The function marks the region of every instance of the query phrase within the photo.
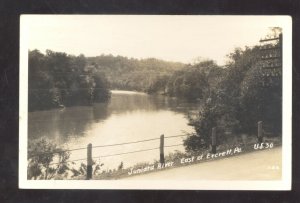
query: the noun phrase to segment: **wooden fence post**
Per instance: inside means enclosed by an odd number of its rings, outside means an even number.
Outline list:
[[[87,170],[86,179],[88,180],[92,178],[92,166],[93,162],[92,157],[92,145],[91,143],[87,145]]]
[[[216,154],[216,147],[217,143],[216,136],[216,127],[213,127],[212,130],[212,153],[215,154]]]
[[[258,142],[261,143],[263,142],[263,123],[264,122],[260,121],[258,123]]]
[[[163,133],[160,137],[160,163],[163,164],[165,163],[164,156],[164,135]]]

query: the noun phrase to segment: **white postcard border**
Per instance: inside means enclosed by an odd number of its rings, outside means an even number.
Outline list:
[[[283,122],[282,147],[282,180],[278,181],[211,181],[213,180],[205,181],[201,180],[189,181],[166,180],[166,181],[161,180],[149,181],[142,180],[138,181],[128,180],[27,180],[27,144],[28,88],[28,34],[27,25],[30,15],[21,15],[20,20],[20,66],[19,119],[19,188],[25,189],[29,188],[34,189],[156,189],[160,190],[164,189],[183,190],[291,190],[291,173],[292,133],[291,128],[292,122],[292,18],[289,16],[248,16],[251,17],[272,18],[276,19],[276,25],[283,28],[283,103],[283,107],[282,118]],[[227,16],[218,16],[222,18]]]

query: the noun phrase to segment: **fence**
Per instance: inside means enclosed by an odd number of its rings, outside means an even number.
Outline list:
[[[72,160],[64,162],[65,163],[71,162],[82,161],[86,160],[87,162],[87,170],[86,179],[88,180],[92,178],[92,173],[93,169],[92,167],[93,163],[93,159],[107,157],[122,155],[142,152],[146,151],[150,151],[159,149],[159,159],[161,164],[165,164],[165,159],[164,150],[165,148],[179,146],[183,143],[179,144],[169,145],[164,145],[164,140],[166,139],[178,137],[185,137],[188,135],[181,135],[169,136],[165,137],[163,133],[159,138],[146,139],[137,141],[118,143],[114,144],[102,145],[92,146],[91,142],[87,147],[72,149],[65,150],[58,152],[41,153],[39,154],[33,155],[28,158],[32,158],[50,154],[55,154],[80,150],[87,150],[87,158]],[[95,148],[102,148],[116,146],[126,145],[131,144],[142,143],[150,141],[154,141],[152,140],[160,140],[160,142],[159,147],[150,148],[146,149],[132,151],[120,153],[103,155],[94,157],[92,155],[92,149]],[[217,152],[217,128],[213,126],[212,130],[211,139],[211,153],[216,154]],[[257,132],[258,143],[262,143],[264,131],[263,130],[263,122],[259,120],[258,125],[258,134]],[[56,163],[52,163],[49,165],[54,165],[62,163],[60,162]]]

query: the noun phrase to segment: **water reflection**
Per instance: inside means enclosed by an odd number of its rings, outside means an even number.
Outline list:
[[[192,132],[193,128],[188,125],[187,114],[198,109],[201,103],[191,103],[181,100],[167,97],[160,95],[150,95],[139,93],[117,91],[112,93],[112,97],[109,103],[97,103],[92,106],[69,107],[62,110],[56,110],[42,111],[29,113],[28,126],[28,136],[29,140],[45,136],[54,141],[60,145],[66,145],[70,148],[76,148],[85,146],[89,143],[93,143],[94,146],[99,145],[119,143],[159,137],[162,133],[168,136],[182,134],[183,131],[188,132]],[[105,159],[105,167],[114,167],[122,161],[127,166],[136,162],[145,161],[150,161],[157,157],[158,152],[152,152],[114,157]],[[106,149],[98,149],[92,152],[95,155],[104,155],[139,149],[143,149],[155,146],[159,146],[159,142],[155,141],[138,145],[130,145],[122,146]],[[86,152],[76,151],[71,155],[71,159],[85,158]],[[166,140],[166,144],[173,144],[182,143],[182,137],[170,140]],[[166,153],[175,149],[183,150],[183,146],[178,148],[167,149]]]
[[[92,108],[93,114],[92,113],[93,117],[93,120],[94,118],[95,122],[99,122],[103,120],[104,120],[109,117],[111,113],[109,112],[108,103],[95,103]]]
[[[191,103],[184,100],[180,100],[175,98],[172,98],[161,95],[134,94],[130,94],[118,93],[113,92],[111,100],[108,106],[108,112],[116,114],[120,114],[140,110],[147,111],[170,110],[181,113],[186,113],[190,110],[197,110],[200,106],[200,102]]]
[[[90,107],[73,107],[71,108],[67,108],[63,110],[58,110],[42,111],[29,113],[28,126],[28,135],[29,139],[35,139],[44,136],[49,138],[60,144],[68,141],[69,137],[78,137],[83,136],[85,131],[89,128],[89,126],[93,120],[93,115]]]

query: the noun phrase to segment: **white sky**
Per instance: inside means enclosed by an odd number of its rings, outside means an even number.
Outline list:
[[[178,61],[186,63],[192,63],[198,57],[213,59],[221,66],[225,63],[226,55],[233,51],[235,47],[252,46],[258,44],[260,39],[264,37],[268,32],[268,28],[278,26],[281,18],[278,16],[189,16],[178,16],[114,15],[22,15],[21,23],[25,23],[28,30],[29,38],[28,45],[30,50],[34,49],[38,49],[44,53],[46,49],[63,52],[70,54],[78,55],[82,53],[86,56],[95,56],[103,54],[110,54],[138,58],[147,58],[152,57],[172,61]]]

